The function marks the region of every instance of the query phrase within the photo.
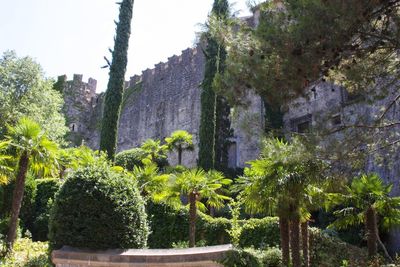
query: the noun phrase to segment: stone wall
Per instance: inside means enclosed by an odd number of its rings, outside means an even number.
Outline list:
[[[147,69],[140,75],[132,76],[126,84],[119,125],[118,138],[118,152],[135,147],[140,146],[145,140],[149,138],[162,140],[176,130],[185,130],[192,134],[194,138],[195,150],[191,152],[184,152],[183,164],[192,167],[197,164],[199,136],[200,114],[200,98],[201,90],[200,86],[204,76],[205,57],[200,46],[184,50],[180,56],[175,55],[169,58],[167,62],[157,64],[154,69]],[[83,83],[81,75],[74,75],[74,79],[65,83],[64,93],[65,105],[65,113],[71,129],[70,139],[74,145],[80,145],[82,141],[93,149],[98,149],[99,145],[103,100],[103,94],[95,95],[95,81],[90,78],[88,83]],[[260,97],[250,93],[250,105],[246,108],[240,108],[239,116],[233,116],[234,135],[230,151],[230,167],[244,167],[246,162],[257,157],[259,150],[259,134],[263,127],[263,120],[262,115],[263,107]],[[170,153],[169,159],[171,165],[177,164],[177,153]],[[252,122],[251,129],[249,129],[249,121],[250,117]]]

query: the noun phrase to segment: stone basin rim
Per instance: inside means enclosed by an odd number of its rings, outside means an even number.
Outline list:
[[[221,252],[225,252],[233,249],[233,244],[227,244],[225,245],[221,245],[201,247],[187,248],[156,249],[116,249],[98,250],[84,249],[76,248],[68,246],[64,246],[60,249],[53,252],[57,252],[61,253],[76,254],[86,253],[95,254],[111,255],[136,256],[170,256],[189,255],[204,254]]]

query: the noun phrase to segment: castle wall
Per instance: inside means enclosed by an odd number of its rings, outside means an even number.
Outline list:
[[[174,56],[170,58],[167,63],[163,63],[157,64],[155,68],[143,71],[141,77],[137,76],[132,77],[129,86],[127,93],[128,97],[125,102],[122,108],[119,127],[118,146],[118,151],[125,150],[139,145],[144,141],[149,138],[162,140],[176,130],[183,129],[194,135],[195,146],[198,144],[198,131],[200,120],[200,84],[203,78],[205,58],[200,48],[185,49],[180,56]],[[191,152],[185,152],[183,159],[183,164],[190,166],[196,165],[197,151],[197,145],[195,151]],[[174,164],[177,156],[173,154],[169,156],[171,164]]]
[[[97,81],[91,78],[89,78],[88,82],[83,82],[82,75],[74,74],[73,79],[67,82],[67,75],[59,76],[59,81],[63,81],[64,85],[63,89],[64,105],[63,109],[66,116],[66,121],[70,131],[67,138],[73,145],[79,145],[87,139],[91,132],[91,116],[95,100],[97,99],[96,91]]]

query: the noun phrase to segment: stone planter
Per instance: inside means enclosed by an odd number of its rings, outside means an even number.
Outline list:
[[[227,251],[232,250],[232,245],[221,245],[217,246],[204,247],[181,249],[129,249],[127,250],[117,249],[102,251],[97,251],[78,249],[66,246],[61,249],[52,252],[52,260],[56,267],[78,267],[99,266],[144,267],[201,267],[223,267],[215,261],[222,259]]]

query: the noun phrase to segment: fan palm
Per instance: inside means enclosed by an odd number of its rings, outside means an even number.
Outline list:
[[[22,118],[15,127],[8,127],[8,139],[11,145],[15,150],[18,159],[18,163],[16,171],[16,182],[13,194],[10,223],[7,238],[7,250],[11,251],[16,235],[17,222],[21,206],[24,191],[26,175],[27,175],[28,169],[46,176],[50,175],[53,171],[57,171],[55,167],[56,158],[55,156],[58,148],[56,144],[48,139],[38,124],[27,118]]]
[[[227,196],[221,194],[222,187],[231,183],[231,180],[224,177],[221,173],[214,171],[210,171],[206,172],[201,169],[190,169],[180,173],[171,175],[168,184],[165,189],[156,199],[164,202],[176,208],[180,208],[182,204],[180,197],[182,195],[188,196],[189,202],[189,247],[195,247],[195,229],[197,213],[198,209],[202,211],[206,210],[206,206],[218,208],[222,207],[225,200],[231,199]],[[201,202],[204,198],[206,205]]]
[[[156,164],[148,160],[143,160],[143,167],[139,166],[134,166],[132,173],[138,184],[139,189],[143,197],[154,197],[155,194],[161,192],[169,178],[169,174],[160,174],[159,169]]]
[[[293,262],[293,266],[301,266],[299,240],[300,242],[300,219],[309,217],[309,213],[306,208],[306,202],[312,197],[308,193],[308,187],[313,184],[319,182],[319,170],[320,163],[314,159],[312,154],[302,142],[298,138],[293,138],[291,144],[278,139],[267,139],[264,143],[264,147],[260,158],[256,160],[249,162],[250,167],[245,169],[244,175],[238,179],[238,184],[235,189],[241,192],[241,196],[248,211],[252,213],[265,213],[278,215],[279,221],[283,262],[284,266],[289,266],[290,259],[289,250],[289,246],[291,246]]]
[[[3,185],[8,183],[10,175],[12,174],[12,170],[13,170],[10,165],[10,160],[13,158],[9,155],[7,155],[6,151],[8,147],[10,142],[6,141],[1,141],[0,144],[0,185]]]
[[[372,173],[370,174],[365,174],[353,179],[350,185],[345,187],[345,193],[334,193],[328,194],[329,208],[340,205],[345,207],[335,211],[334,214],[337,218],[330,226],[339,229],[343,229],[353,225],[364,225],[367,239],[368,253],[370,257],[376,255],[377,251],[377,243],[379,243],[384,251],[386,256],[391,259],[379,237],[378,224],[378,215],[382,216],[382,226],[386,228],[400,224],[400,197],[389,197],[393,185],[385,185],[382,180],[377,174]]]
[[[174,132],[173,132],[170,137],[165,138],[166,144],[168,148],[170,151],[175,150],[178,152],[178,164],[181,165],[182,161],[182,155],[183,151],[191,151],[194,149],[193,140],[193,136],[186,131],[182,130],[178,130]]]
[[[140,147],[143,151],[146,157],[147,158],[154,162],[156,162],[158,166],[162,168],[163,167],[167,165],[168,165],[166,152],[167,154],[167,146],[165,145],[161,145],[160,140],[147,139]]]

